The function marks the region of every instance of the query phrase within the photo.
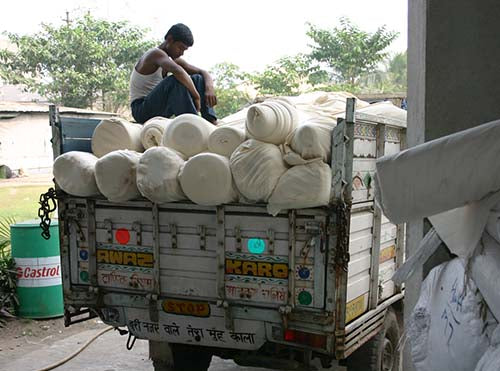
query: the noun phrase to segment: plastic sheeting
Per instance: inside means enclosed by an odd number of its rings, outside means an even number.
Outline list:
[[[411,344],[411,353],[417,371],[472,371],[489,345],[489,337],[496,326],[496,322],[489,312],[485,315],[485,309],[482,303],[483,297],[476,287],[473,281],[467,278],[462,261],[457,258],[433,269],[424,281],[419,300],[412,313],[407,328],[409,340]]]
[[[181,188],[178,177],[181,168],[185,162],[181,155],[174,150],[166,147],[152,147],[144,152],[139,161],[137,169],[137,186],[141,194],[145,197],[154,202],[159,203],[171,202],[186,199],[185,195]]]
[[[211,133],[215,130],[215,126],[201,117],[193,114],[183,114],[176,117],[167,127],[164,133],[162,143],[164,146],[172,148],[182,153],[188,158],[197,154],[208,150],[208,139]]]
[[[144,148],[147,149],[153,147],[162,145],[162,140],[164,132],[167,126],[172,120],[164,117],[159,116],[150,119],[144,123],[141,132],[141,142]]]
[[[108,153],[117,150],[122,150],[126,149],[138,152],[142,152],[144,148],[141,141],[141,135],[142,125],[137,124],[133,124],[121,118],[111,118],[102,120],[97,126],[93,133],[91,145],[92,145],[92,151],[97,157],[101,157]]]
[[[500,189],[500,172],[490,171],[491,164],[496,163],[500,157],[500,147],[497,143],[500,139],[500,121],[495,121],[483,125],[425,143],[391,156],[385,156],[377,161],[377,171],[375,180],[378,187],[377,196],[377,201],[381,206],[386,216],[394,223],[400,223],[416,218],[431,216],[442,212],[460,207],[470,202],[480,200],[489,194]]]
[[[298,115],[296,109],[290,104],[282,100],[266,100],[265,102],[253,105],[248,110],[246,124],[247,137],[268,143],[279,144],[284,143],[288,135],[294,130],[298,123]]]
[[[179,175],[180,183],[184,192],[190,200],[198,204],[208,206],[214,206],[231,202],[237,200],[237,194],[234,188],[228,159],[223,156],[211,153],[201,153],[190,158],[185,164],[181,170]]]
[[[280,177],[286,172],[287,168],[282,158],[282,154],[280,150],[275,144],[265,143],[252,139],[250,139],[240,145],[233,153],[230,159],[230,166],[237,189],[244,198],[251,202],[267,202],[277,184]]]
[[[294,166],[286,171],[280,178],[268,202],[267,210],[272,215],[277,215],[281,210],[306,208],[322,206],[328,205],[330,197],[332,172],[329,166],[320,160],[318,160],[307,164]]]
[[[124,202],[139,197],[140,193],[137,187],[136,180],[136,170],[142,153],[126,150],[118,150],[107,154],[100,158],[96,163],[95,170],[97,186],[102,194],[111,201],[116,202]]]
[[[96,183],[95,176],[95,165],[98,159],[97,157],[90,153],[85,152],[71,151],[57,157],[53,165],[53,172],[55,180],[62,190],[71,195],[83,197],[91,197],[99,194],[99,190]]]

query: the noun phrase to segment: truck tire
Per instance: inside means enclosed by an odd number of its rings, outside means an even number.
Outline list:
[[[173,353],[174,367],[173,371],[207,371],[211,363],[212,355],[209,351],[199,347],[186,345],[176,344],[171,344]]]
[[[344,363],[347,367],[348,371],[399,371],[400,353],[397,348],[400,335],[400,331],[398,321],[395,313],[393,309],[389,308],[386,313],[383,327],[381,331],[347,358]]]

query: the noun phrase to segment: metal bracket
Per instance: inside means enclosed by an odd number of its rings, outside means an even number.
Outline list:
[[[287,306],[280,306],[279,309],[279,313],[281,314],[284,328],[286,330],[288,327],[288,317],[291,312],[292,312],[292,307],[289,305],[285,305]]]
[[[112,223],[113,222],[109,219],[105,219],[104,222],[104,226],[107,231],[107,242],[109,243],[113,243]]]
[[[275,237],[275,233],[273,229],[268,229],[267,233],[269,244],[269,253],[272,255],[274,255]]]
[[[236,252],[241,252],[242,250],[242,244],[241,231],[239,226],[238,226],[236,227],[235,228],[235,233],[234,231],[235,237]]]
[[[224,309],[225,315],[225,325],[226,329],[233,331],[234,331],[234,321],[232,315],[230,306],[228,302],[224,300],[220,300],[218,301],[217,302],[217,307],[220,307]]]
[[[171,247],[174,249],[178,248],[177,247],[177,226],[174,224],[170,224],[171,243]]]
[[[132,223],[132,230],[136,232],[136,244],[140,246],[141,244],[142,246],[142,238],[141,223],[137,221]]]
[[[157,302],[158,298],[158,296],[154,294],[153,294],[145,296],[149,299],[149,312],[150,320],[153,322],[158,322],[159,320],[159,315]]]
[[[200,240],[200,248],[201,250],[205,250],[206,248],[206,228],[204,225],[200,225],[199,227],[198,225],[198,229]]]

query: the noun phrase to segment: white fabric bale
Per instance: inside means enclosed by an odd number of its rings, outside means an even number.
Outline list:
[[[230,157],[230,156],[238,146],[246,140],[246,131],[236,126],[227,125],[218,127],[210,134],[208,142],[208,149],[212,152],[223,156]]]
[[[497,325],[496,329],[493,332],[491,339],[490,346],[481,358],[476,366],[475,371],[498,371],[500,367],[500,326]]]
[[[164,133],[162,143],[164,146],[172,148],[182,153],[187,157],[190,157],[202,152],[207,151],[208,147],[208,139],[211,133],[215,130],[215,126],[201,117],[194,114],[183,114],[176,117],[167,127]]]
[[[162,140],[164,132],[167,126],[172,120],[164,117],[159,116],[150,119],[144,123],[141,132],[141,142],[144,148],[147,149],[153,147],[162,145]]]
[[[285,142],[287,137],[296,127],[298,123],[298,116],[296,108],[282,100],[276,101],[268,100],[262,103],[252,105],[248,110],[247,115],[246,126],[247,136],[260,141],[279,145]]]
[[[138,124],[134,124],[120,118],[110,118],[103,120],[99,123],[94,131],[91,144],[93,153],[98,157],[102,157],[106,154],[116,150],[122,150],[126,149],[138,152],[145,151],[141,141],[141,135],[142,125]]]
[[[396,119],[406,123],[407,119],[407,111],[403,109],[398,107],[389,101],[382,101],[384,102],[379,102],[371,104],[365,107],[358,109],[358,112],[389,118]]]
[[[328,163],[330,162],[331,154],[331,138],[333,127],[331,126],[316,124],[308,124],[310,123],[299,126],[293,133],[291,133],[287,139],[287,144],[304,159],[307,160],[319,158]]]
[[[71,151],[57,157],[53,165],[53,173],[56,182],[62,190],[69,194],[74,196],[87,197],[94,196],[99,194],[99,190],[96,183],[95,176],[95,165],[98,159],[97,157],[90,153],[75,151]]]
[[[189,199],[197,204],[208,206],[214,206],[232,202],[237,199],[237,194],[234,187],[230,168],[229,161],[226,157],[212,153],[201,153],[190,158],[182,168],[179,174],[180,182],[182,189]]]
[[[137,186],[140,193],[145,197],[154,202],[159,203],[172,202],[187,199],[181,188],[178,177],[181,168],[185,162],[181,154],[172,149],[165,147],[152,147],[144,152],[139,161],[137,169]]]
[[[287,166],[283,160],[281,151],[276,145],[262,142],[252,139],[250,139],[241,144],[233,153],[230,158],[230,166],[236,186],[241,195],[251,202],[267,202],[277,184],[280,177],[287,170]]]
[[[330,167],[319,159],[315,161],[307,164],[294,166],[287,170],[280,178],[268,202],[267,210],[272,215],[277,215],[281,210],[307,208],[328,205],[330,198],[332,173]]]
[[[496,325],[493,317],[489,311],[484,315],[483,297],[472,280],[465,275],[464,262],[457,258],[433,269],[426,278],[423,284],[420,297],[410,317],[408,325],[408,338],[410,342],[412,358],[417,371],[466,371],[473,370],[481,357],[489,346],[489,338]]]
[[[100,158],[96,163],[95,170],[97,186],[102,194],[111,201],[116,202],[124,202],[139,197],[140,193],[137,187],[136,178],[136,170],[142,153],[128,150],[118,150],[109,153]]]
[[[465,205],[471,202],[483,199],[487,195],[500,189],[500,172],[491,171],[491,164],[497,163],[500,156],[500,147],[498,143],[500,136],[500,119],[486,124],[430,141],[403,151],[397,154],[383,157],[377,160],[377,171],[375,176],[378,184],[378,201],[387,217],[394,223],[399,223],[418,218],[430,216]]]

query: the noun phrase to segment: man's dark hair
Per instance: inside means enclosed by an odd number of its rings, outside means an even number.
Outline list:
[[[167,36],[171,35],[174,41],[180,41],[189,47],[193,45],[194,41],[192,33],[190,29],[185,25],[181,23],[179,23],[174,25],[170,28],[165,36],[166,40]]]

